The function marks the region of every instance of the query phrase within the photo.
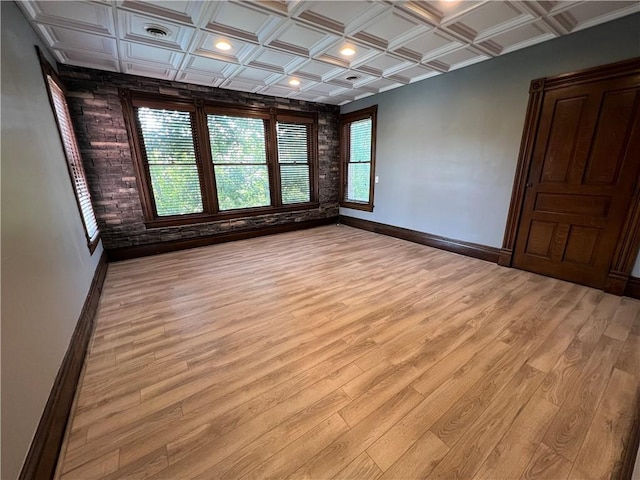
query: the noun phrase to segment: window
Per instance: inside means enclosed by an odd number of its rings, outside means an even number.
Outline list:
[[[89,248],[92,254],[97,245],[99,238],[99,231],[92,205],[86,176],[73,127],[67,102],[62,84],[56,73],[38,50],[45,82],[63,146],[67,162],[68,169],[82,221]]]
[[[209,131],[212,159],[214,167],[219,208],[221,211],[245,208],[252,208],[270,205],[270,193],[264,119],[259,119],[217,115],[207,115],[207,123]]]
[[[309,202],[311,198],[310,182],[311,136],[311,125],[291,122],[278,122],[277,127],[278,153],[282,198],[282,204],[290,204],[302,202]]]
[[[137,110],[137,114],[147,160],[156,210],[160,216],[177,215],[203,212],[203,205],[200,190],[200,180],[191,130],[191,114],[187,111],[156,109],[142,107]]]
[[[121,90],[124,111],[138,173],[141,197],[147,225],[152,227],[209,221],[257,214],[317,207],[317,115],[308,113],[249,107],[240,107],[208,103],[201,100],[180,99]]]
[[[340,122],[342,175],[341,190],[341,205],[345,207],[369,211],[373,211],[373,195],[374,191],[376,128],[377,105],[361,110],[343,115]]]

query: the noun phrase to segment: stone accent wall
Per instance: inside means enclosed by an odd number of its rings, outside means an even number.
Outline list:
[[[60,75],[67,89],[68,101],[87,175],[91,194],[105,249],[131,246],[171,240],[193,238],[241,229],[338,216],[339,184],[339,107],[296,100],[279,98],[169,81],[60,65]],[[214,101],[244,105],[318,112],[319,129],[319,208],[294,212],[277,213],[175,227],[149,228],[145,226],[131,150],[123,116],[121,102],[118,92],[120,87],[132,90],[190,97],[196,95]]]

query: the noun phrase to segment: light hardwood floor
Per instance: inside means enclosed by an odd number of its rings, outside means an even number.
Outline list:
[[[57,472],[61,480],[102,478],[205,479],[308,478],[312,479],[515,478],[580,479],[616,476],[631,429],[640,383],[640,302],[591,289],[344,226],[330,226],[111,264],[72,421]]]

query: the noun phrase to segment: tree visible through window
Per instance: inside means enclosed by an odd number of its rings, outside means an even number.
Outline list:
[[[191,113],[182,111],[140,107],[137,112],[145,148],[157,214],[163,216],[203,212],[203,206],[198,169],[196,162],[191,126]]]
[[[227,210],[265,206],[270,205],[270,193],[265,140],[265,131],[264,120],[260,119],[215,115],[208,115],[207,120],[211,146],[211,155],[214,166],[219,210]]]
[[[350,140],[349,149],[349,155],[347,191],[345,200],[369,203],[369,199],[372,155],[371,156],[372,122],[371,118],[365,119],[353,122],[349,126],[349,136]]]
[[[237,217],[253,214],[317,207],[318,196],[317,143],[317,115],[311,113],[252,107],[237,107],[194,100],[131,92],[123,89],[120,93],[139,179],[141,199],[146,222],[160,226]]]
[[[373,186],[375,159],[375,139],[377,106],[365,109],[341,116],[342,171],[342,205],[351,208],[373,211]]]

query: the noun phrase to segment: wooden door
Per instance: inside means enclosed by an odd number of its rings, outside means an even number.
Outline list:
[[[640,75],[634,74],[611,79],[565,86],[544,92],[537,131],[534,141],[528,178],[525,188],[524,202],[514,250],[513,265],[519,268],[599,288],[604,286],[638,180],[640,165]]]

